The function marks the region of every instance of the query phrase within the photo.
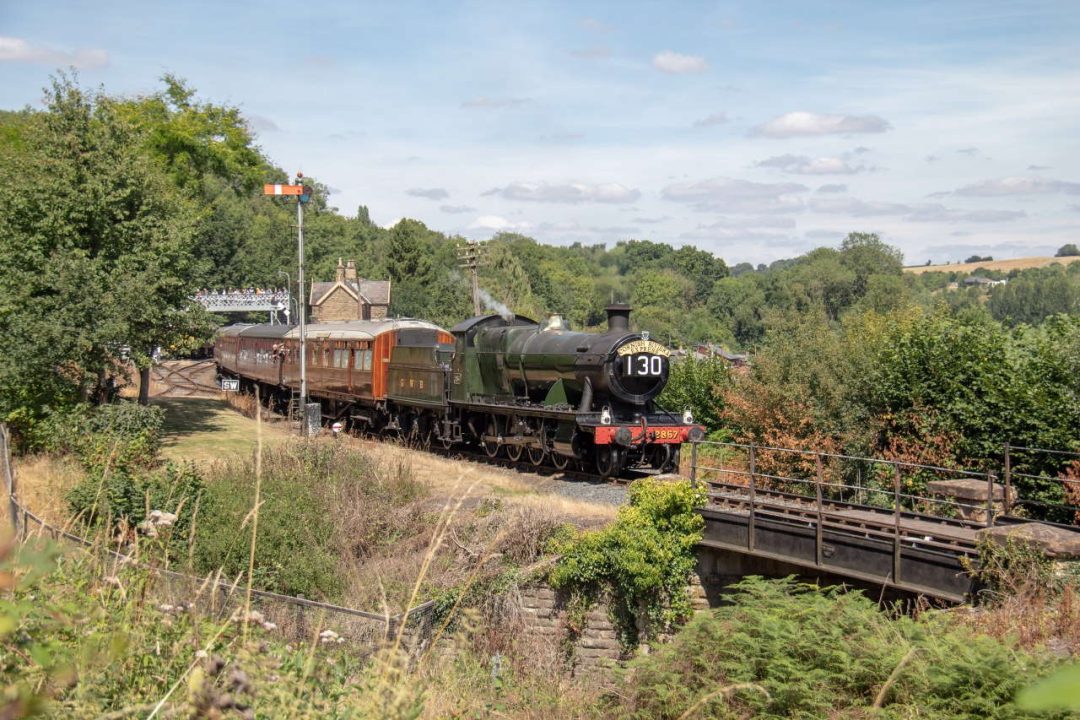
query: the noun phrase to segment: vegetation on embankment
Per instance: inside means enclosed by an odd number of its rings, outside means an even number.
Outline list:
[[[195,595],[180,604],[162,602],[160,577],[138,563],[119,563],[95,550],[59,549],[33,542],[12,555],[7,546],[0,561],[0,683],[5,689],[0,708],[5,717],[123,717],[130,716],[250,718],[424,718],[497,716],[512,718],[820,718],[1066,718],[1064,710],[1032,711],[1016,705],[1016,694],[1056,668],[1043,654],[952,626],[949,615],[929,611],[916,618],[887,615],[863,595],[752,578],[740,583],[728,605],[695,618],[670,641],[634,661],[607,684],[567,675],[557,655],[521,636],[506,637],[496,654],[485,618],[469,617],[433,652],[406,643],[363,658],[353,646],[319,638],[315,627],[309,642],[287,643],[273,625],[242,613],[210,614]],[[152,568],[162,563],[170,529],[164,527],[160,535],[140,542],[138,560]]]
[[[968,614],[926,612],[915,619],[886,613],[858,594],[810,589],[785,581],[747,580],[728,606],[690,620],[683,590],[701,527],[694,510],[702,498],[686,484],[647,480],[634,485],[631,502],[608,528],[578,534],[561,527],[549,516],[504,511],[498,502],[439,502],[435,511],[403,467],[396,475],[338,442],[285,444],[263,456],[258,532],[251,553],[255,468],[238,458],[204,473],[192,466],[161,466],[142,455],[157,447],[161,414],[131,406],[93,411],[83,418],[96,432],[62,440],[87,474],[72,495],[99,544],[93,549],[58,552],[32,544],[0,574],[0,674],[10,714],[74,717],[161,711],[198,717],[465,717],[498,714],[514,718],[818,717],[824,708],[837,717],[864,717],[879,704],[882,717],[1059,717],[1028,713],[1012,703],[1016,691],[1056,666],[1039,648],[1050,636],[1030,636],[1025,650],[1012,632],[995,637],[965,629]],[[213,563],[243,578],[253,557],[255,582],[265,587],[331,594],[346,561],[375,563],[365,577],[396,605],[406,605],[419,576],[422,597],[438,597],[435,633],[453,631],[433,643],[378,653],[363,661],[351,646],[321,642],[315,627],[308,643],[290,644],[270,625],[203,613],[196,597],[163,603],[159,576],[139,563],[120,563],[98,551],[118,539],[136,551],[142,564],[208,570]],[[629,642],[674,633],[607,686],[567,674],[564,647],[541,645],[500,616],[515,585],[545,571],[555,584],[583,599],[606,598]],[[1076,613],[1058,602],[1057,623],[1077,623]],[[175,513],[172,523],[148,522],[150,509]],[[403,560],[416,548],[427,561],[413,567]],[[561,554],[539,564],[545,545]]]

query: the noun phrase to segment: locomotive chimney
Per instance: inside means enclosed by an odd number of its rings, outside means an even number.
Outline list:
[[[608,327],[608,332],[629,332],[629,318],[631,307],[625,304],[612,304],[605,308],[607,313]]]

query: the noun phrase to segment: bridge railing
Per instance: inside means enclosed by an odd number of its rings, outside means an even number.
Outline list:
[[[1018,472],[1010,463],[1006,447],[1003,485],[997,473],[835,453],[749,444],[704,441],[691,445],[690,478],[708,484],[712,493],[728,496],[741,492],[755,502],[759,495],[784,502],[808,501],[863,507],[869,510],[905,512],[973,525],[991,526],[1000,519],[1037,519],[1071,525],[1080,510],[1080,462],[1076,462],[1076,477],[1053,477]],[[1026,488],[1037,480],[1057,489],[1057,498],[1050,492],[1035,496],[1018,494],[1017,478],[1027,481]],[[1080,458],[1080,453],[1056,452]]]
[[[1011,515],[1034,515],[1057,523],[1073,525],[1080,524],[1080,452],[1014,445],[1006,443],[1004,447],[1002,473],[1006,489],[1006,514]],[[1054,477],[1044,472],[1025,472],[1025,469],[1041,468],[1047,465],[1055,466],[1061,469]],[[1011,492],[1016,487],[1023,487],[1025,492]],[[1054,461],[1047,463],[1048,458]]]
[[[706,542],[730,549],[740,548],[757,556],[805,564],[836,575],[955,600],[963,596],[959,558],[977,555],[975,529],[992,524],[1002,511],[996,475],[931,465],[757,445],[703,441],[691,445],[690,476],[693,482],[707,484],[710,506],[722,514],[714,518]],[[928,575],[922,554],[928,552],[955,559],[945,587],[935,587],[932,573]],[[930,478],[956,482],[969,497],[921,492]],[[877,548],[877,561],[832,555],[853,543],[868,543]]]

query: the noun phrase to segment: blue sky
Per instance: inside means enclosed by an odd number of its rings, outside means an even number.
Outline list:
[[[333,187],[332,202],[348,215],[363,203],[381,225],[411,216],[440,231],[484,239],[499,230],[517,230],[549,243],[595,243],[640,238],[707,248],[731,262],[768,262],[839,241],[849,231],[874,231],[904,251],[908,263],[956,261],[974,253],[1006,257],[1051,253],[1080,234],[1080,2],[667,2],[259,2],[61,2],[4,4],[0,11],[0,108],[35,106],[55,69],[75,65],[83,84],[122,95],[154,92],[167,71],[186,79],[205,100],[239,105],[272,161],[290,171],[300,169]]]

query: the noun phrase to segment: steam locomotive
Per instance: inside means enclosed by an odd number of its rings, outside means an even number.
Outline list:
[[[437,443],[448,449],[461,443],[478,446],[491,458],[504,453],[510,460],[565,469],[572,461],[595,467],[600,476],[611,477],[633,469],[671,470],[677,468],[681,443],[702,439],[704,432],[688,411],[677,414],[661,408],[655,401],[668,381],[670,350],[644,333],[630,332],[628,305],[608,306],[608,327],[604,333],[571,332],[556,314],[542,324],[520,316],[485,315],[465,320],[448,331],[419,320],[370,320],[309,324],[306,335],[309,396],[321,404],[323,419],[378,433],[395,432],[425,445]],[[299,383],[299,332],[294,326],[238,325],[222,329],[214,348],[220,375],[240,379],[243,390],[259,384],[264,396],[284,405],[295,394]]]

